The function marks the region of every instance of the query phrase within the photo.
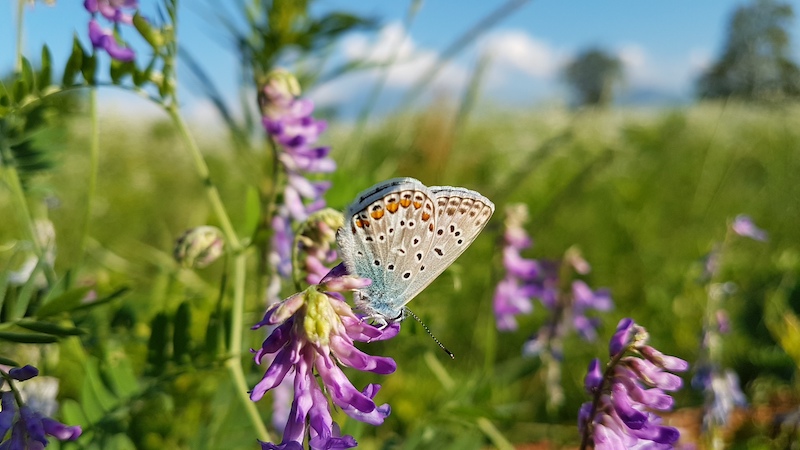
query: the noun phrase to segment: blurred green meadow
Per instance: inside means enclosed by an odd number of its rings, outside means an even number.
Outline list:
[[[350,122],[332,120],[324,137],[339,165],[326,199],[331,207],[343,209],[361,189],[393,176],[413,176],[428,185],[444,184],[474,188],[496,202],[497,210],[488,227],[466,253],[408,305],[457,357],[451,361],[413,320],[406,320],[397,339],[363,345],[368,353],[395,358],[399,370],[388,376],[346,370],[357,388],[373,382],[383,386],[376,402],[390,404],[393,412],[382,426],[372,428],[335,411],[335,420],[366,449],[482,449],[512,443],[521,449],[536,443],[578,448],[577,410],[584,400],[583,379],[589,359],[606,356],[606,344],[620,318],[631,317],[649,330],[654,347],[693,363],[697,360],[706,294],[700,281],[704,257],[725,235],[727,223],[744,212],[769,233],[768,243],[737,240],[725,257],[721,278],[737,285],[728,306],[733,332],[726,337],[723,362],[738,373],[751,405],[741,409],[729,432],[735,448],[789,448],[772,422],[775,415],[797,409],[800,330],[795,315],[800,307],[800,126],[798,106],[757,106],[730,101],[660,109],[509,110],[486,104],[455,126],[457,111],[446,104],[374,121],[360,134]],[[186,228],[215,223],[198,178],[176,132],[166,117],[134,122],[120,112],[101,117],[98,179],[84,256],[80,250],[87,196],[89,125],[81,113],[59,122],[51,138],[53,168],[28,179],[28,188],[48,206],[36,213],[53,221],[57,239],[56,273],[68,273],[76,285],[92,285],[100,296],[127,286],[121,297],[71,318],[87,334],[29,351],[45,373],[59,376],[63,418],[85,425],[92,444],[73,444],[70,448],[255,448],[254,436],[219,360],[208,359],[203,349],[222,345],[216,335],[230,306],[219,298],[223,262],[198,270],[182,269],[171,257],[175,240]],[[505,205],[513,202],[528,205],[531,219],[527,229],[535,240],[526,257],[557,258],[576,245],[591,266],[590,285],[610,288],[616,308],[601,316],[600,339],[591,345],[571,335],[565,342],[563,376],[566,402],[558,412],[547,412],[539,359],[521,357],[522,344],[545,320],[546,312],[540,305],[520,320],[519,332],[499,333],[494,326],[492,290],[502,276],[501,251]],[[201,146],[239,236],[252,236],[256,226],[258,203],[252,184],[261,177],[251,161],[265,161],[266,149],[236,151],[223,136],[202,135]],[[691,389],[689,372],[667,424],[681,427],[686,442],[693,442],[698,432],[702,394]],[[0,191],[0,243],[22,237],[8,191]],[[245,326],[259,321],[265,308],[253,280],[248,280]],[[247,384],[253,387],[266,369],[245,361]],[[0,265],[5,271],[19,265],[19,256],[6,249],[0,255]],[[262,331],[246,332],[245,345],[257,349],[264,337]],[[264,418],[270,417],[270,397],[258,404]],[[186,340],[181,359],[175,356],[179,339]],[[178,316],[190,325],[175,325]]]

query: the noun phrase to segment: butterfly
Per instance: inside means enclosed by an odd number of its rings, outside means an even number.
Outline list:
[[[346,210],[344,225],[337,233],[337,241],[343,262],[351,275],[372,279],[372,284],[354,293],[355,305],[365,313],[367,318],[382,327],[403,320],[408,312],[405,305],[423,290],[465,251],[488,222],[495,208],[491,201],[477,192],[459,187],[442,186],[428,187],[414,178],[395,178],[377,184],[360,193]]]

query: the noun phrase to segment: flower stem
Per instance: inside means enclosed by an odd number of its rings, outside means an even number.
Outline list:
[[[221,228],[231,249],[234,254],[239,254],[242,250],[242,246],[233,227],[215,184],[211,180],[209,168],[206,162],[177,107],[177,102],[173,102],[166,107],[167,112],[177,127],[193,159],[197,173],[200,176],[213,211],[220,223]]]
[[[15,62],[15,73],[20,73],[22,70],[23,36],[24,8],[26,1],[24,0],[18,0],[17,5],[16,28],[16,39]]]
[[[97,88],[91,88],[89,94],[89,107],[91,127],[91,133],[89,150],[90,154],[89,179],[85,214],[78,255],[79,261],[78,265],[79,267],[86,250],[91,219],[93,201],[96,191],[99,157],[99,129],[97,103]]]
[[[254,404],[247,395],[248,387],[240,361],[242,342],[246,269],[246,255],[239,239],[232,225],[218,191],[210,176],[210,172],[206,162],[177,107],[177,102],[173,102],[165,107],[169,115],[177,127],[194,161],[196,170],[203,181],[208,199],[234,256],[233,279],[233,299],[231,319],[229,356],[225,363],[231,375],[234,387],[260,439],[264,441],[270,441],[269,434]]]
[[[602,381],[594,393],[591,409],[584,427],[580,450],[586,450],[589,446],[594,426],[594,421],[603,393],[610,383],[615,367],[628,352],[632,348],[633,344],[629,344],[626,348],[622,350],[609,361],[603,374]]]
[[[39,260],[43,262],[41,266],[49,286],[53,286],[58,279],[53,267],[49,264],[45,263],[45,253],[38,236],[36,229],[18,172],[14,166],[12,160],[5,155],[0,159],[8,162],[3,164],[4,177],[11,191],[20,219],[24,225],[29,239],[32,244],[34,252]]]
[[[245,407],[246,412],[255,428],[259,439],[263,441],[271,441],[270,436],[262,420],[255,404],[248,396],[248,387],[242,367],[240,356],[242,344],[242,338],[246,257],[245,253],[240,253],[235,256],[233,273],[234,279],[233,313],[231,323],[230,349],[229,356],[225,363],[231,375],[237,395]]]

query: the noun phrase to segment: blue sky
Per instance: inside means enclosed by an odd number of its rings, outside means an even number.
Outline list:
[[[620,56],[625,64],[627,80],[624,94],[628,99],[647,94],[662,101],[679,101],[691,98],[693,81],[718,53],[724,41],[726,26],[732,11],[741,1],[705,0],[648,1],[644,0],[532,0],[485,34],[473,45],[450,62],[432,88],[435,92],[457,94],[467,81],[480,55],[489,53],[492,57],[482,96],[495,103],[526,106],[563,101],[566,90],[557,77],[566,61],[586,46],[600,46]],[[502,3],[476,0],[424,0],[411,28],[407,30],[401,25],[411,1],[399,0],[317,0],[313,11],[346,10],[378,19],[383,27],[371,34],[353,34],[341,40],[334,53],[338,60],[364,58],[379,60],[392,52],[396,45],[401,45],[402,62],[390,74],[384,104],[396,102],[426,68],[437,61],[442,50],[463,32]],[[235,104],[237,97],[237,62],[222,33],[208,16],[209,6],[221,3],[230,6],[238,2],[183,0],[181,4],[180,40],[199,59],[223,93]],[[36,60],[42,44],[47,42],[60,66],[66,61],[72,34],[77,32],[85,42],[87,14],[78,0],[58,0],[54,7],[38,4],[25,10],[25,53]],[[362,101],[367,87],[378,77],[377,72],[367,72],[343,78],[308,93],[320,103],[332,105]],[[0,0],[0,71],[5,74],[13,65],[15,0]],[[187,107],[201,109],[205,103],[187,85],[184,94]],[[795,60],[800,59],[799,27],[795,24],[792,37]],[[153,0],[140,0],[145,14],[155,11]],[[800,12],[800,0],[790,0],[796,12]]]

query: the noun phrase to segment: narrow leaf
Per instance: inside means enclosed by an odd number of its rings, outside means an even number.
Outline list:
[[[151,322],[151,334],[148,343],[148,350],[147,361],[150,367],[150,374],[157,375],[163,373],[166,367],[168,357],[167,353],[169,319],[165,313],[158,313]]]
[[[83,64],[83,60],[85,53],[78,39],[77,35],[75,35],[73,41],[73,48],[64,70],[62,81],[62,86],[70,86],[74,84],[76,75],[79,73]]]
[[[22,333],[0,331],[0,340],[4,340],[19,343],[23,343],[40,344],[57,342],[59,337],[44,334]]]
[[[191,321],[191,306],[188,301],[184,301],[179,307],[175,315],[173,337],[173,361],[177,364],[188,364],[191,360],[191,337],[190,333]]]
[[[95,54],[90,55],[84,55],[81,66],[81,72],[84,78],[88,84],[92,85],[96,84],[95,76],[97,68],[97,58]]]
[[[66,326],[59,325],[51,322],[45,322],[25,319],[17,322],[16,324],[21,327],[29,330],[63,337],[64,336],[74,336],[86,334],[86,331],[76,327]]]
[[[21,77],[25,82],[31,92],[35,91],[36,87],[35,83],[34,72],[32,66],[30,62],[27,58],[23,57],[22,60],[22,68]]]
[[[39,318],[46,317],[63,312],[73,310],[82,304],[87,294],[93,288],[88,286],[81,286],[67,291],[55,298],[45,300],[44,304],[35,311],[34,315]]]
[[[29,92],[29,86],[25,83],[24,79],[20,77],[15,80],[12,90],[13,94],[13,99],[16,103],[20,103],[27,96]]]
[[[52,56],[50,51],[47,45],[44,45],[42,49],[41,60],[41,66],[39,76],[37,82],[40,91],[51,85],[52,81]]]
[[[0,364],[7,366],[14,367],[21,367],[21,365],[15,361],[4,357],[0,356]]]
[[[160,32],[156,31],[145,18],[144,19],[137,10],[133,18],[133,25],[144,39],[156,50],[164,45],[164,39]]]

